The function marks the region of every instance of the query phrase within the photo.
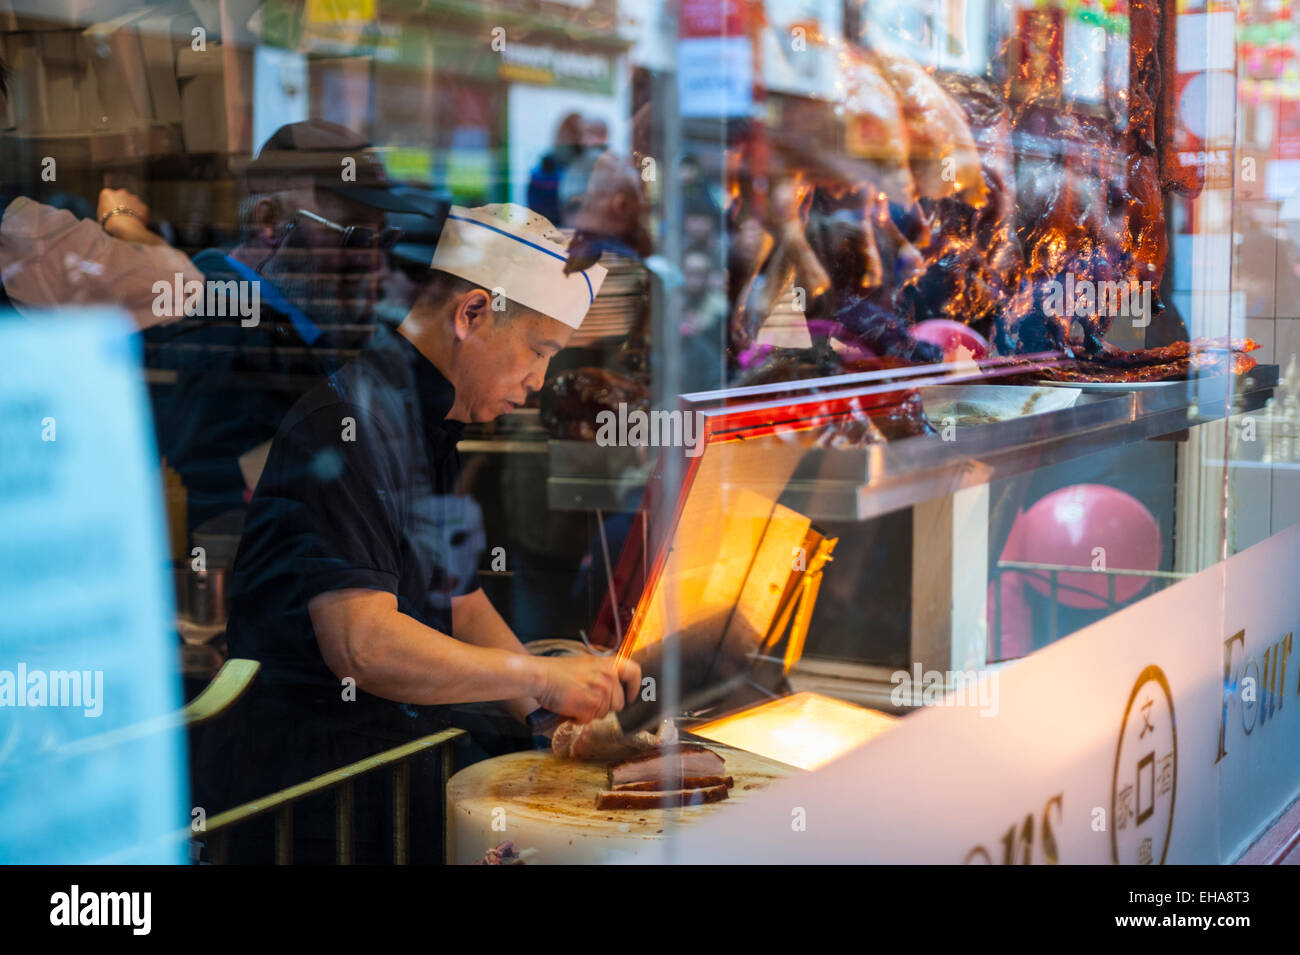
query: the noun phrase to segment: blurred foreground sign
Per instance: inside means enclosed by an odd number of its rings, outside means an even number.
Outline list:
[[[99,861],[184,862],[187,843],[157,838],[183,828],[187,820],[183,736],[177,728],[135,735],[129,729],[175,710],[181,702],[166,564],[158,468],[140,369],[139,342],[122,312],[89,309],[26,320],[0,310],[0,557],[0,863],[58,863]]]

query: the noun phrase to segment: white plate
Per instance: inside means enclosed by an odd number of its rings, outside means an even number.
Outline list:
[[[939,421],[949,416],[956,417],[956,424],[973,423],[972,418],[982,421],[1003,420],[1056,411],[1072,406],[1080,393],[1080,389],[1040,389],[1032,386],[996,385],[936,385],[919,389],[924,410],[931,421]]]
[[[1123,392],[1141,390],[1150,390],[1175,385],[1187,385],[1193,383],[1188,380],[1174,380],[1150,382],[1083,382],[1039,380],[1034,384],[1048,387],[1063,388],[1076,388],[1086,392]]]

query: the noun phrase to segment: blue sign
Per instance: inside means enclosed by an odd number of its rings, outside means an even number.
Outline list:
[[[139,339],[124,312],[97,309],[50,312],[31,319],[0,311],[0,620],[0,863],[185,862],[188,842],[166,837],[185,828],[189,820],[184,731],[166,720],[182,703],[159,470],[143,378]]]

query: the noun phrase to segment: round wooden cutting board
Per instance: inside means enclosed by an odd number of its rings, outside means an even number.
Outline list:
[[[735,784],[727,800],[700,806],[644,810],[596,810],[596,794],[607,786],[607,764],[563,760],[546,751],[517,752],[482,761],[459,772],[448,782],[448,861],[457,864],[477,863],[489,849],[509,839],[521,850],[536,849],[528,864],[594,863],[628,861],[652,848],[663,837],[667,818],[674,831],[750,797],[775,781],[800,770],[753,754],[712,743],[707,745],[723,757]]]

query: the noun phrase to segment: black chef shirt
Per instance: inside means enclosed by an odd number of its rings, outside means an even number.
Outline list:
[[[358,358],[304,396],[287,415],[277,433],[249,509],[231,583],[231,615],[226,635],[231,655],[262,661],[262,684],[328,688],[337,700],[341,680],[324,663],[308,612],[308,602],[320,593],[348,588],[366,588],[396,594],[399,611],[448,635],[452,630],[450,598],[479,588],[476,568],[483,535],[480,514],[471,499],[456,495],[459,460],[456,446],[464,425],[445,419],[454,402],[454,387],[406,338],[382,325]]]
[[[324,663],[307,608],[315,595],[339,589],[364,588],[396,594],[398,610],[448,635],[452,632],[451,597],[478,589],[476,568],[483,535],[477,507],[456,493],[460,424],[445,419],[455,400],[452,384],[401,335],[381,326],[359,357],[304,395],[283,418],[251,502],[231,584],[231,612],[226,636],[231,655],[262,662],[257,681],[233,712],[195,740],[195,803],[227,810],[442,729],[455,719],[450,706],[416,706],[385,700],[344,684]],[[353,842],[356,862],[391,862],[394,843],[392,785],[386,772],[362,774],[354,783]],[[330,863],[335,857],[336,799],[330,792],[294,804],[293,857],[296,862]],[[230,861],[265,863],[275,858],[276,834],[268,819],[237,826],[227,843]],[[408,821],[412,861],[441,861],[441,813],[412,813]],[[409,805],[438,805],[444,787],[440,757],[411,759]]]

